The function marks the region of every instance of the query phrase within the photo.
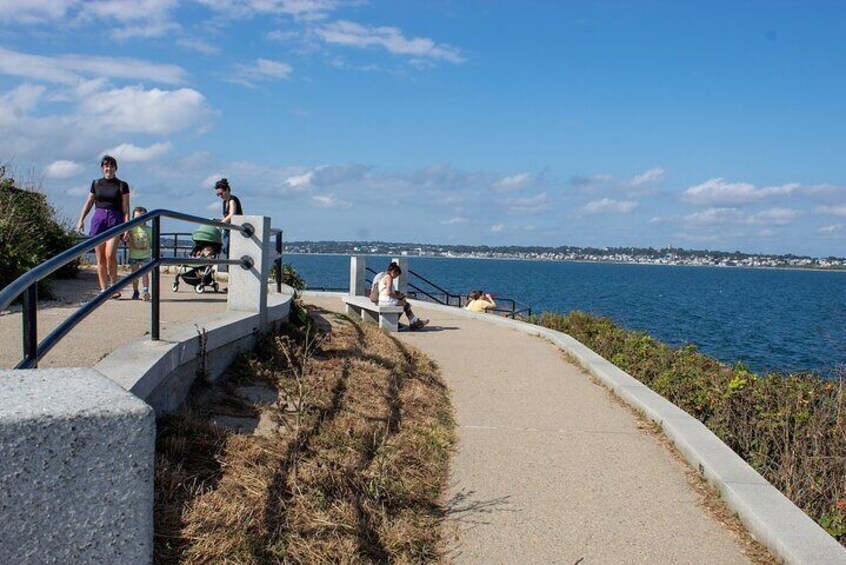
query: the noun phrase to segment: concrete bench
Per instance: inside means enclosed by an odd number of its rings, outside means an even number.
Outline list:
[[[403,311],[403,306],[380,306],[373,303],[367,296],[348,296],[341,297],[346,306],[346,313],[351,316],[354,315],[360,317],[363,321],[377,323],[379,327],[389,332],[398,332],[399,318]]]

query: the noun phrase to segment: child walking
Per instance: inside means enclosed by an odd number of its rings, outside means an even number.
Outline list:
[[[132,272],[137,271],[144,263],[148,262],[151,258],[152,229],[145,224],[136,227],[129,231],[129,264]],[[143,301],[150,301],[149,284],[149,279],[147,274],[142,275],[143,295]],[[147,209],[140,206],[133,209],[133,217],[136,218],[147,213]],[[138,279],[133,281],[133,292],[132,299],[137,301],[140,297],[138,287]]]

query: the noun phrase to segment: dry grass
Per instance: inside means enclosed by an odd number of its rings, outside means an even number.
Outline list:
[[[156,486],[156,561],[160,563],[348,563],[375,562],[418,563],[442,561],[445,549],[442,498],[455,437],[453,415],[448,395],[435,367],[427,358],[384,333],[339,317],[332,320],[331,336],[298,331],[274,337],[233,371],[238,384],[262,382],[279,390],[279,402],[266,408],[276,425],[274,433],[243,436],[214,426],[208,419],[222,403],[229,413],[256,409],[231,400],[233,393],[215,395],[215,403],[165,418],[160,424]]]

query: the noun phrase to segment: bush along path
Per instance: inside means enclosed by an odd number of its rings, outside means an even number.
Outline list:
[[[536,324],[568,334],[701,421],[763,476],[824,528],[842,544],[846,545],[846,393],[842,371],[838,380],[825,380],[814,374],[770,374],[762,376],[749,372],[741,364],[731,367],[701,353],[691,346],[674,349],[642,332],[625,330],[609,319],[580,312],[573,312],[567,315],[544,313],[531,320]]]
[[[160,420],[156,485],[156,559],[157,563],[210,562],[256,563],[279,562],[301,563],[436,562],[443,559],[445,548],[442,498],[455,439],[454,420],[447,392],[434,365],[426,357],[376,329],[360,325],[340,316],[327,314],[321,329],[311,322],[266,339],[257,351],[234,365],[226,382],[197,391],[195,405]]]

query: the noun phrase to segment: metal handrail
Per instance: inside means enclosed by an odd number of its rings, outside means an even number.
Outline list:
[[[146,274],[151,273],[151,339],[158,340],[160,336],[160,275],[158,267],[162,265],[182,264],[203,265],[218,264],[237,265],[249,270],[253,265],[252,258],[246,257],[236,259],[161,258],[161,218],[164,217],[219,227],[223,229],[240,231],[245,237],[250,237],[256,232],[251,224],[236,225],[169,210],[157,209],[114,227],[98,235],[91,237],[48,260],[21,276],[0,291],[0,310],[4,310],[23,293],[22,323],[23,327],[23,360],[16,365],[16,369],[34,368],[42,357],[66,334],[117,291]],[[37,337],[37,283],[67,264],[76,260],[91,249],[137,226],[142,225],[152,219],[152,246],[151,261],[136,271],[121,278],[75,312],[39,343]],[[272,230],[276,236],[277,292],[281,289],[282,230]]]
[[[410,269],[408,269],[408,273],[416,277],[436,289],[439,293],[434,293],[424,290],[410,282],[407,283],[408,286],[431,300],[432,302],[443,305],[461,307],[463,295],[454,294],[450,292]],[[509,318],[515,319],[519,316],[524,317],[530,317],[532,313],[532,308],[527,305],[520,305],[523,307],[518,310],[518,301],[502,297],[498,299],[501,303],[505,302],[510,304],[510,308],[506,307],[498,307],[492,310],[493,313],[501,314]],[[366,271],[374,274],[378,274],[372,269],[366,266]],[[440,299],[436,294],[443,294],[444,300]]]

